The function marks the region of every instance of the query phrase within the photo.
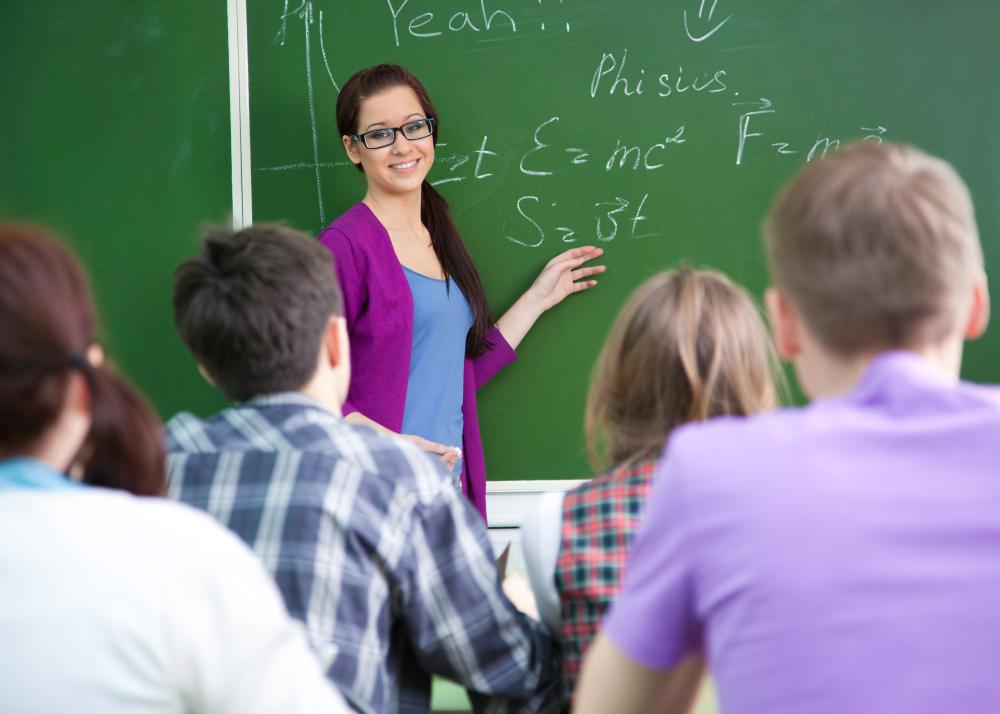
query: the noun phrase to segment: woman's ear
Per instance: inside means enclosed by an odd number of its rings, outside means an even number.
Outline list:
[[[799,355],[802,349],[802,342],[800,332],[799,317],[786,295],[777,288],[771,286],[765,293],[765,305],[772,335],[776,350],[782,359],[789,361]]]
[[[342,135],[342,142],[349,159],[356,165],[361,163],[360,151],[358,147],[358,142],[354,141],[349,135]]]

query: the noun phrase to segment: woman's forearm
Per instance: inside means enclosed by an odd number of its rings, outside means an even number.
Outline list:
[[[345,421],[351,423],[370,427],[383,434],[387,434],[398,435],[398,433],[391,430],[359,412],[355,411],[348,414],[344,417]]]
[[[497,322],[497,328],[511,348],[516,350],[520,342],[545,310],[544,306],[535,298],[531,295],[529,291],[521,296],[500,318]]]

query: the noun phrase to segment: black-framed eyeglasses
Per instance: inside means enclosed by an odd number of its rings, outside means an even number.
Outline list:
[[[399,127],[385,127],[377,128],[362,134],[355,134],[350,137],[353,141],[360,141],[369,149],[378,149],[387,147],[395,143],[397,132],[402,134],[408,141],[415,141],[432,135],[434,130],[435,118],[427,117],[411,121]]]

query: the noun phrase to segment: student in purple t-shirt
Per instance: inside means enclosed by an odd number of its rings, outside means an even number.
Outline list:
[[[425,449],[440,454],[449,468],[460,467],[462,489],[485,519],[485,469],[475,401],[475,391],[515,357],[514,349],[541,314],[569,295],[597,285],[591,277],[604,271],[604,266],[584,266],[604,252],[596,247],[575,248],[552,258],[526,293],[494,324],[479,275],[453,223],[447,203],[426,179],[434,160],[438,131],[437,114],[422,84],[406,68],[383,64],[359,71],[348,80],[339,93],[336,110],[337,123],[347,155],[367,179],[365,198],[334,221],[318,238],[334,254],[353,354],[351,389],[343,408],[347,420],[403,434]]]
[[[1000,390],[958,381],[963,341],[981,335],[988,321],[988,294],[972,203],[967,188],[949,164],[906,146],[860,144],[807,166],[780,196],[764,228],[774,285],[765,297],[777,348],[792,363],[812,405],[743,419],[725,418],[676,431],[667,448],[626,566],[625,585],[583,667],[577,712],[645,712],[663,685],[676,684],[678,666],[686,656],[704,654],[716,681],[722,710],[730,714],[786,712],[797,714],[995,712],[1000,695]]]

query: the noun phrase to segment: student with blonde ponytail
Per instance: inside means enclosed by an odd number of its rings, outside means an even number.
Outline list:
[[[514,350],[539,316],[569,295],[596,285],[591,277],[604,271],[603,266],[583,267],[603,253],[599,248],[581,246],[551,259],[531,287],[498,321],[493,319],[480,278],[452,220],[447,202],[426,179],[434,160],[440,120],[421,82],[402,66],[382,64],[359,71],[343,85],[337,100],[337,123],[348,158],[365,174],[367,189],[364,199],[338,218],[318,238],[333,254],[342,291],[353,356],[352,382],[344,411],[347,420],[402,434],[426,450],[439,454],[447,467],[460,476],[462,490],[485,519],[485,470],[474,392],[516,357]]]
[[[650,277],[627,302],[615,322],[594,369],[584,423],[592,462],[599,475],[570,493],[548,493],[522,526],[522,538],[528,573],[542,619],[562,637],[564,701],[570,703],[583,657],[619,587],[626,553],[650,488],[655,467],[670,432],[683,424],[723,415],[746,415],[775,406],[777,360],[761,318],[749,296],[720,273],[682,268]],[[691,662],[685,684],[671,694],[674,700],[689,701],[695,692],[700,665]]]

